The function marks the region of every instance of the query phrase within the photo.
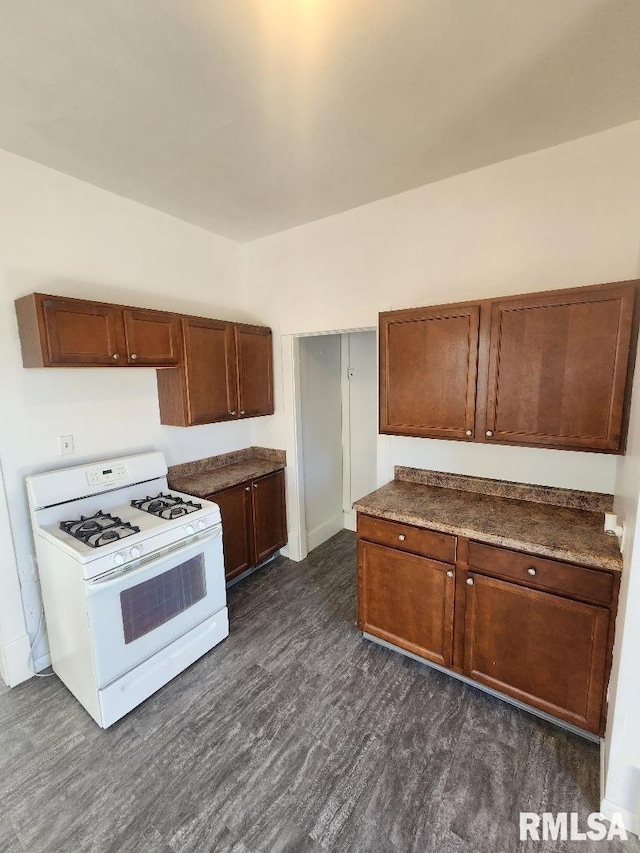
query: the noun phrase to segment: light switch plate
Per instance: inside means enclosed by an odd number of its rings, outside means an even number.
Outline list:
[[[63,436],[60,436],[59,439],[60,455],[69,455],[74,453],[74,442],[73,435],[67,435]]]

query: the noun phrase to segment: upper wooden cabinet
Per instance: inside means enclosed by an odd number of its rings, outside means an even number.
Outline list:
[[[272,356],[272,339],[271,330],[265,327],[235,324],[235,342],[237,357],[238,397],[238,410],[241,417],[250,417],[272,414],[274,410],[273,395]]]
[[[178,317],[168,313],[34,293],[16,300],[16,306],[24,367],[103,366],[142,366],[162,367],[178,365],[180,332]]]
[[[128,364],[142,366],[174,366],[179,363],[180,353],[180,328],[179,317],[173,314],[139,309],[123,309],[127,356]]]
[[[621,446],[625,392],[634,309],[635,289],[623,286],[610,289],[548,294],[494,302],[491,307],[491,330],[486,420],[486,437],[491,440],[616,452]]]
[[[272,336],[270,328],[197,317],[183,316],[167,312],[33,293],[15,301],[24,367],[132,367],[175,368],[157,373],[161,422],[169,425],[188,426],[274,413],[273,391]]]
[[[175,370],[159,372],[157,376],[160,407],[161,422],[168,425],[188,426],[273,413],[272,338],[271,329],[196,317],[182,317],[183,358],[181,366]]]
[[[380,315],[380,432],[435,437],[463,438],[471,436],[474,428],[480,307],[467,305],[384,313]]]
[[[380,315],[380,431],[386,433],[616,453],[624,452],[638,321],[637,301],[638,281],[631,281],[448,306],[387,312]]]

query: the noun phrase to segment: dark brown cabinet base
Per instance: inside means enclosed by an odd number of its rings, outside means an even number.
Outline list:
[[[464,674],[478,682],[579,727],[595,732],[599,730],[603,697],[609,621],[609,610],[486,576],[471,574],[466,603]]]
[[[382,519],[358,514],[357,625],[365,634],[445,668],[505,697],[585,731],[602,736],[606,719],[606,686],[610,670],[619,578],[615,573],[557,561]],[[435,560],[434,550],[451,558],[452,563]]]
[[[225,576],[228,582],[261,563],[287,543],[284,471],[278,471],[263,477],[254,479],[216,493],[208,495],[207,499],[214,501],[219,505],[222,517]]]
[[[407,553],[362,540],[359,544],[358,563],[360,598],[360,626],[362,630],[427,659],[445,666],[450,666],[452,653],[454,588],[453,567],[424,557]]]

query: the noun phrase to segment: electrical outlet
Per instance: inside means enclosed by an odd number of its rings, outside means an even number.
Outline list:
[[[59,441],[60,455],[69,455],[74,453],[74,442],[73,435],[59,436]]]

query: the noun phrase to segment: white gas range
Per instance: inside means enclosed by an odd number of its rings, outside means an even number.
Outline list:
[[[216,503],[168,490],[166,461],[161,453],[152,452],[48,472],[26,478],[52,663],[55,672],[102,728],[111,725],[226,637],[228,629],[220,512]]]

